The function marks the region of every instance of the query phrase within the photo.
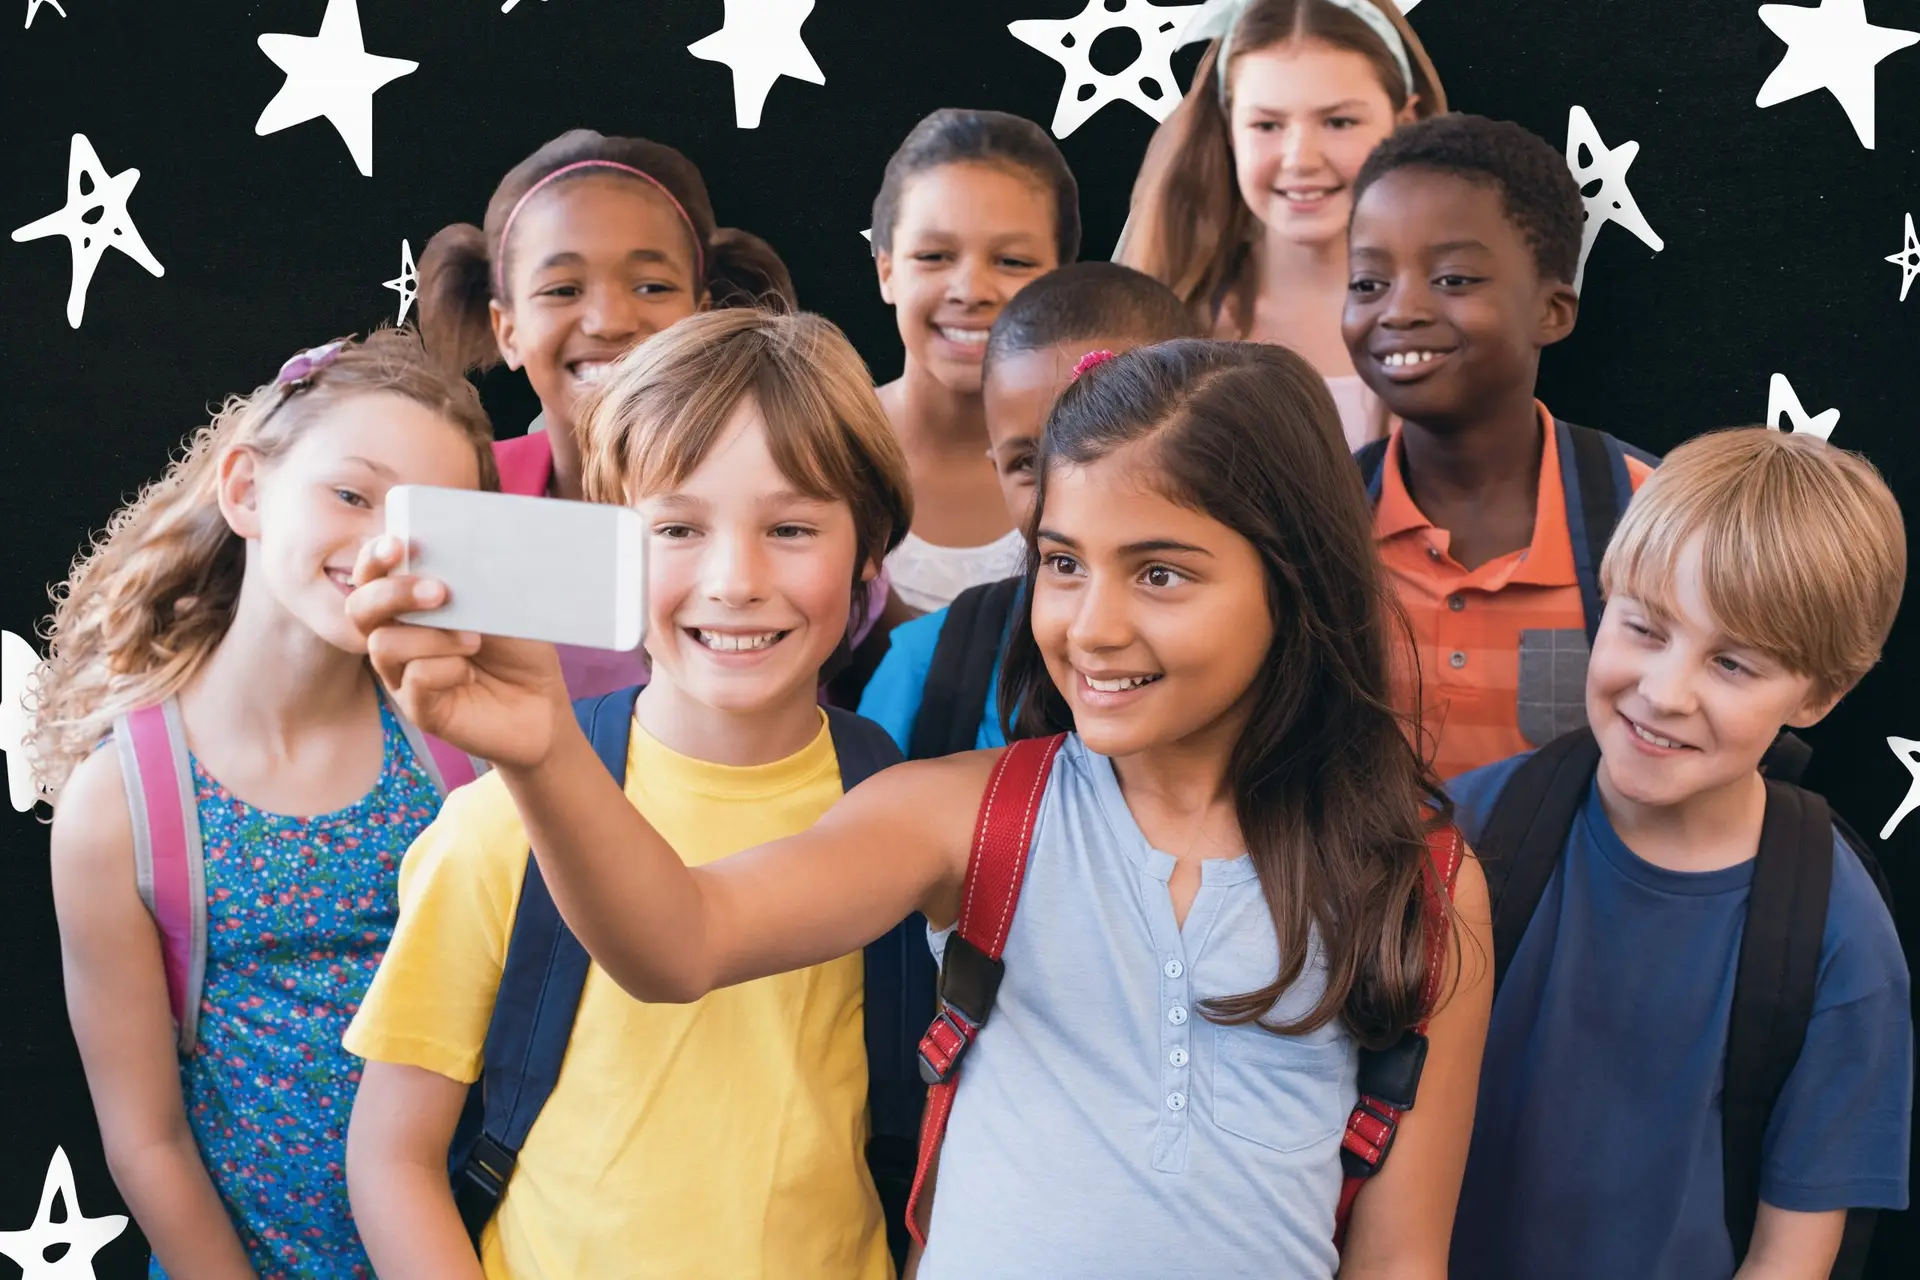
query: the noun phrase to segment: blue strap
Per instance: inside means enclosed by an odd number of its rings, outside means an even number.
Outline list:
[[[1383,480],[1383,467],[1388,445],[1387,439],[1371,441],[1353,454],[1360,471],[1367,498],[1370,504],[1377,504],[1381,496]]]

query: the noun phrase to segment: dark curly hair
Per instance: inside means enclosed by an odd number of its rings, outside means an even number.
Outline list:
[[[1585,215],[1580,189],[1561,154],[1545,140],[1516,123],[1454,112],[1404,126],[1381,143],[1367,159],[1353,185],[1356,204],[1372,184],[1394,171],[1407,168],[1428,169],[1495,186],[1500,190],[1508,219],[1524,234],[1542,275],[1571,285],[1576,276]]]

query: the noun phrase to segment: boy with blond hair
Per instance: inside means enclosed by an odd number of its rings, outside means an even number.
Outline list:
[[[1675,450],[1632,499],[1600,568],[1606,603],[1585,682],[1588,728],[1450,783],[1463,830],[1487,865],[1495,912],[1496,1001],[1489,1030],[1474,1138],[1456,1225],[1452,1272],[1482,1280],[1827,1277],[1857,1264],[1866,1210],[1905,1208],[1914,1068],[1908,972],[1871,856],[1817,795],[1761,776],[1760,760],[1782,728],[1816,724],[1876,663],[1900,602],[1906,569],[1905,530],[1893,495],[1866,461],[1815,438],[1754,428],[1709,434]]]

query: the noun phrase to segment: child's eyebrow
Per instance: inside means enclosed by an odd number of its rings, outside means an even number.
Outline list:
[[[1121,555],[1131,557],[1169,552],[1194,554],[1213,558],[1213,553],[1205,548],[1171,539],[1160,538],[1144,540],[1124,545],[1119,550]],[[1036,540],[1055,542],[1075,551],[1080,549],[1079,544],[1073,539],[1057,532],[1043,528],[1036,532]]]
[[[383,477],[394,478],[397,474],[392,468],[371,459],[356,455],[345,457],[345,462],[357,464]]]
[[[1466,250],[1475,250],[1485,252],[1491,252],[1490,247],[1483,242],[1473,239],[1460,239],[1428,246],[1428,253],[1441,254]]]

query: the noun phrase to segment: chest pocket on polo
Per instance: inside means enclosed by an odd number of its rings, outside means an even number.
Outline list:
[[[1518,667],[1517,722],[1523,738],[1537,748],[1586,725],[1585,682],[1590,650],[1584,629],[1530,629],[1521,631]]]
[[[1277,1035],[1253,1026],[1214,1026],[1213,1118],[1220,1129],[1282,1153],[1299,1152],[1337,1138],[1343,1131],[1355,1097],[1357,1060],[1352,1045],[1345,1037],[1324,1041]]]

